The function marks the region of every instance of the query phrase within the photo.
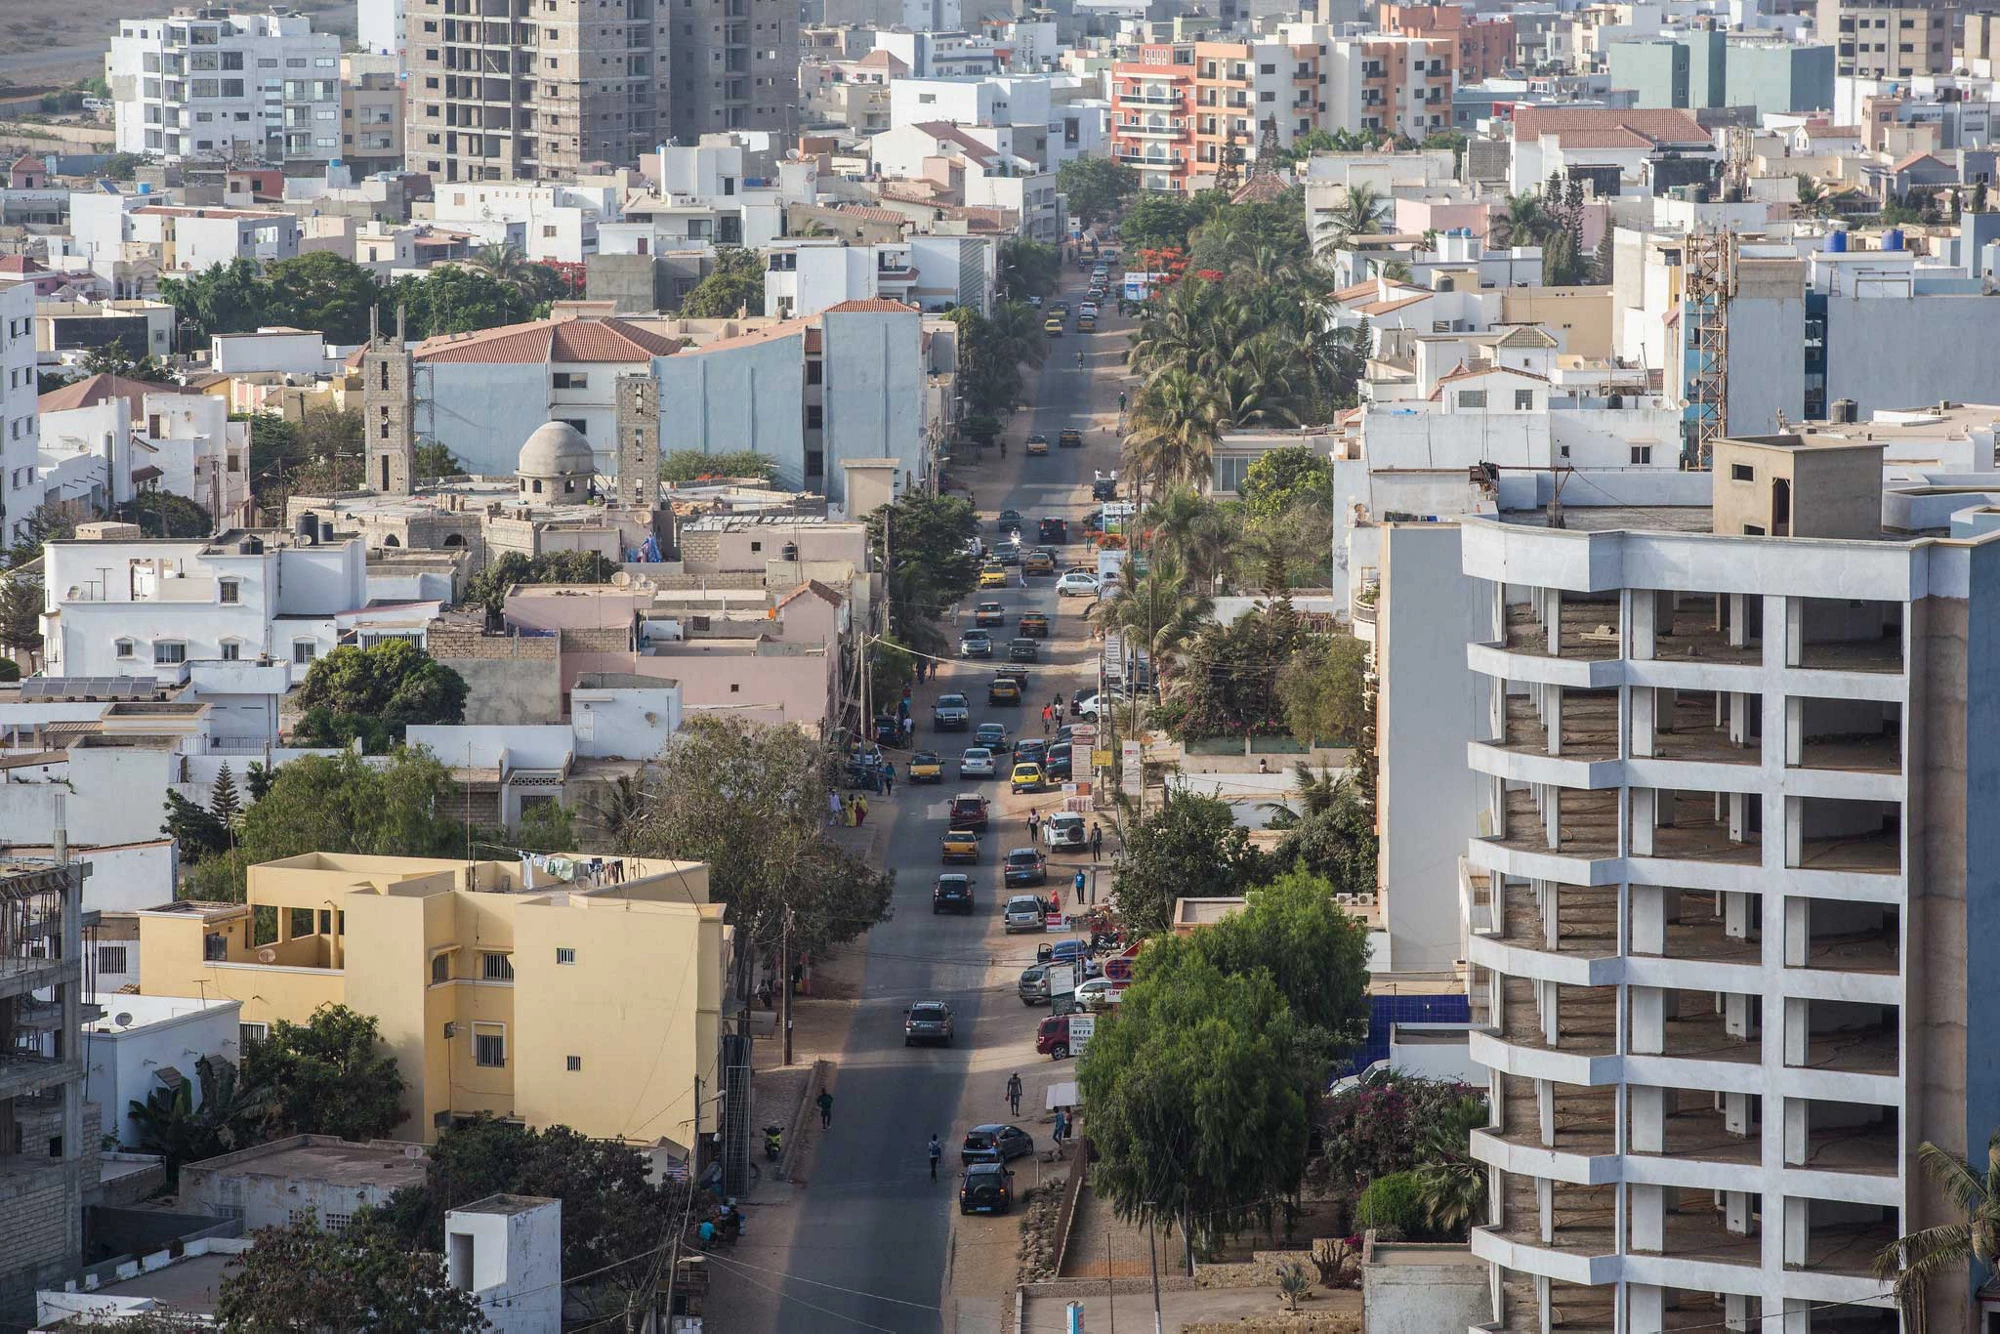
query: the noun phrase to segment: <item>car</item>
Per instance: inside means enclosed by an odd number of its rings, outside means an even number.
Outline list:
[[[1021,569],[1024,578],[1030,576],[1053,575],[1055,571],[1055,562],[1051,553],[1038,549],[1029,553],[1024,557]]]
[[[1081,717],[1095,721],[1100,718],[1103,709],[1118,707],[1126,702],[1122,691],[1112,688],[1100,693],[1093,689],[1072,702],[1071,711]]]
[[[1099,595],[1101,585],[1097,577],[1086,572],[1073,570],[1061,576],[1055,586],[1058,596],[1071,596],[1094,597]]]
[[[1007,1214],[1011,1209],[1013,1174],[1003,1163],[979,1162],[966,1167],[962,1175],[958,1197],[961,1216],[976,1213]]]
[[[1032,737],[1021,740],[1016,746],[1015,757],[1017,763],[1024,762],[1041,763],[1047,751],[1048,743],[1045,739]]]
[[[974,734],[977,745],[995,754],[1004,753],[1012,749],[1004,723],[981,723]]]
[[[1038,523],[1038,542],[1058,546],[1066,544],[1068,539],[1066,519],[1058,517],[1044,517]]]
[[[1036,965],[1022,971],[1017,984],[1017,994],[1024,1004],[1030,1006],[1049,1003],[1051,994],[1047,966]]]
[[[1011,790],[1016,794],[1027,792],[1038,792],[1044,790],[1046,783],[1044,771],[1038,762],[1016,763],[1012,771],[1010,780]]]
[[[963,874],[950,873],[940,875],[934,885],[933,894],[933,915],[947,911],[970,915],[974,910],[974,895],[970,878]]]
[[[1067,848],[1081,848],[1087,846],[1088,840],[1085,816],[1074,812],[1059,812],[1049,815],[1041,826],[1043,843],[1050,849]]]
[[[1006,933],[1010,934],[1023,931],[1040,932],[1045,930],[1046,916],[1043,903],[1039,898],[1029,895],[1016,895],[1008,899],[1003,910],[1003,925]]]
[[[985,630],[976,628],[963,632],[960,641],[960,655],[967,658],[990,658],[993,653],[991,639]]]
[[[929,750],[921,750],[912,754],[907,766],[907,780],[913,783],[924,782],[940,782],[943,775],[943,761],[937,753]]]
[[[976,627],[1004,626],[1006,618],[1006,611],[1002,604],[994,599],[977,603],[974,612],[974,623]]]
[[[993,752],[983,747],[970,747],[963,751],[959,765],[961,779],[978,778],[991,778],[996,776],[997,767]]]
[[[995,561],[983,566],[979,573],[978,585],[981,589],[990,588],[1005,588],[1010,586],[1011,579],[1005,566]]]
[[[1067,301],[1059,300],[1049,308],[1052,314],[1056,316],[1066,316],[1069,311],[1069,306]]]
[[[1049,451],[1049,441],[1045,435],[1038,433],[1029,435],[1026,442],[1026,454],[1033,456],[1046,456]]]
[[[1028,1132],[1009,1124],[993,1124],[978,1125],[966,1133],[961,1149],[961,1164],[968,1166],[977,1163],[1003,1164],[1015,1158],[1034,1154],[1034,1144]]]
[[[948,830],[941,841],[941,860],[946,863],[976,863],[979,858],[979,837],[973,830],[955,829]]]
[[[1003,533],[1010,531],[1018,532],[1024,524],[1023,516],[1015,509],[1003,509],[999,514],[997,520],[997,527]]]
[[[997,677],[988,685],[988,704],[993,705],[1019,705],[1022,701],[1022,689],[1019,683],[1008,677]]]
[[[1092,314],[1083,314],[1078,317],[1076,328],[1078,333],[1094,333],[1096,329],[1096,316]]]
[[[1018,540],[1000,544],[995,551],[994,560],[1004,566],[1020,566],[1022,559],[1022,551]],[[1018,539],[1018,534],[1013,535]]]
[[[1059,432],[1058,441],[1058,446],[1062,448],[1080,448],[1083,443],[1081,431],[1076,428],[1064,428]]]
[[[946,1046],[952,1045],[954,1030],[953,1016],[950,1007],[942,1001],[924,1001],[911,1006],[906,1012],[905,1033],[906,1047],[921,1042],[934,1042]]]
[[[988,805],[985,798],[975,793],[960,793],[952,799],[947,817],[950,827],[954,829],[971,830],[986,828],[988,823]]]
[[[1069,1017],[1065,1015],[1053,1015],[1042,1020],[1037,1027],[1035,1049],[1038,1054],[1048,1055],[1054,1060],[1066,1059],[1071,1051],[1069,1043],[1070,1033]]]
[[[888,714],[877,714],[873,721],[871,731],[872,738],[879,745],[895,745],[901,740],[901,728],[900,721],[896,716]]]
[[[964,731],[970,726],[969,708],[965,695],[957,693],[948,693],[938,697],[934,704],[933,717],[933,729],[939,731]]]
[[[1046,639],[1050,636],[1051,628],[1047,614],[1038,612],[1028,612],[1021,615],[1018,628],[1021,635]]]
[[[1030,309],[1040,309],[1043,304],[1043,298],[1038,294],[1030,294],[1027,298],[1027,303]]]
[[[1084,706],[1087,701],[1095,699],[1099,692],[1098,687],[1086,687],[1076,691],[1070,698],[1068,706],[1069,714],[1073,717],[1082,716]]]
[[[1051,315],[1044,322],[1043,328],[1046,335],[1051,336],[1060,336],[1064,331],[1064,318],[1059,315]]]
[[[1037,962],[1045,964],[1069,964],[1077,966],[1080,978],[1101,975],[1101,966],[1096,966],[1091,941],[1081,937],[1071,937],[1051,942],[1046,942],[1037,946]]]
[[[1059,741],[1049,748],[1044,764],[1046,775],[1051,782],[1068,781],[1072,778],[1072,747],[1070,743]]]
[[[1080,982],[1075,989],[1074,1000],[1077,1007],[1086,1011],[1101,1011],[1119,1003],[1124,993],[1124,987],[1107,978],[1097,977]]]
[[[1009,641],[1007,655],[1009,662],[1037,662],[1039,657],[1039,646],[1034,638],[1024,637],[1017,637]]]
[[[1058,745],[1072,742],[1074,738],[1074,724],[1064,723],[1057,728],[1051,739],[1051,744]]]
[[[996,677],[1011,679],[1025,691],[1029,673],[1025,666],[1002,666],[996,670]]]
[[[1010,850],[1003,864],[1003,883],[1008,887],[1044,885],[1047,881],[1046,864],[1041,854],[1031,846]]]
[[[1091,490],[1091,499],[1098,501],[1111,501],[1117,498],[1118,481],[1116,477],[1100,477],[1093,480]]]

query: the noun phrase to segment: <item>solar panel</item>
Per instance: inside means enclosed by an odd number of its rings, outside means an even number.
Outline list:
[[[159,694],[163,687],[153,677],[129,676],[76,678],[31,677],[21,682],[19,698],[24,701],[74,699],[97,700],[144,700]]]

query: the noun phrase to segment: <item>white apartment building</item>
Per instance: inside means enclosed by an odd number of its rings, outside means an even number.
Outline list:
[[[150,489],[182,497],[201,505],[220,529],[241,516],[250,498],[249,423],[229,420],[229,402],[225,398],[101,374],[41,396],[41,435],[34,492],[22,515],[35,504],[64,503],[97,515]]]
[[[914,78],[993,75],[1001,72],[1000,54],[993,40],[962,30],[921,30],[881,29],[873,32],[874,48],[900,60]]]
[[[622,220],[598,222],[598,254],[643,254],[726,245],[763,249],[785,235],[787,204],[816,202],[820,191],[817,160],[777,160],[762,131],[704,135],[698,145],[667,145],[657,155],[660,189],[658,196],[625,202]]]
[[[937,120],[916,122],[885,130],[869,140],[870,161],[877,175],[890,179],[925,180],[955,193],[964,206],[1002,208],[1016,215],[1021,235],[1050,245],[1060,240],[1064,230],[1054,171],[1045,169],[1042,158],[1047,142],[1047,126],[1038,122],[1025,130],[998,124],[958,124]]]
[[[515,181],[454,183],[436,186],[425,220],[446,228],[470,232],[488,244],[514,245],[531,262],[581,263],[597,252],[599,223],[618,220],[621,200],[635,182],[624,178],[585,177],[576,184],[539,184]]]
[[[340,40],[334,33],[313,33],[310,18],[293,14],[238,14],[219,9],[192,9],[164,18],[121,22],[106,59],[106,75],[114,100],[117,150],[179,160],[298,162],[325,161],[341,156]]]
[[[21,525],[37,503],[35,473],[38,457],[40,429],[38,399],[35,298],[34,284],[22,282],[0,287],[0,467],[6,471],[0,486],[10,539],[21,532]]]
[[[997,272],[997,249],[989,237],[918,236],[872,245],[853,245],[838,239],[800,238],[776,242],[766,251],[765,316],[780,319],[806,318],[845,302],[882,298],[937,311],[961,304],[985,312],[991,309]]]
[[[1990,1074],[1999,1012],[1983,984],[1992,932],[1984,798],[2000,743],[1985,700],[1997,665],[1982,657],[1986,600],[1996,594],[1991,534],[1972,541],[1885,533],[1879,441],[1789,435],[1718,441],[1708,507],[1585,509],[1499,513],[1462,521],[1462,576],[1478,590],[1466,652],[1481,722],[1466,751],[1481,794],[1461,873],[1475,1060],[1491,1071],[1492,1125],[1471,1135],[1471,1154],[1490,1169],[1490,1218],[1472,1231],[1472,1252],[1493,1267],[1494,1330],[1613,1329],[1643,1334],[1681,1328],[1889,1331],[1905,1328],[1870,1263],[1892,1239],[1942,1220],[1914,1155],[1920,1141],[1978,1160],[2000,1109]],[[1929,1290],[1932,1328],[1971,1329],[1967,1277],[1947,1270]]]
[[[65,260],[74,260],[109,278],[122,265],[150,262],[158,272],[197,272],[241,258],[261,263],[297,256],[302,226],[298,215],[283,210],[177,205],[158,202],[143,187],[133,194],[71,193],[71,228]]]

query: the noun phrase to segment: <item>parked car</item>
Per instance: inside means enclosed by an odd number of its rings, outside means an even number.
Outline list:
[[[988,700],[991,705],[1017,705],[1021,703],[1022,693],[1020,683],[1008,677],[997,677],[988,686]]]
[[[1085,1011],[1101,1011],[1119,1003],[1124,993],[1124,987],[1108,978],[1098,977],[1085,980],[1077,985],[1074,995],[1077,1006]]]
[[[1037,945],[1037,962],[1043,963],[1083,965],[1079,968],[1079,976],[1093,976],[1101,972],[1101,967],[1093,969],[1087,966],[1095,962],[1092,941],[1079,937],[1070,937],[1048,942]]]
[[[977,1213],[1007,1214],[1011,1209],[1013,1174],[1002,1162],[977,1162],[966,1167],[962,1176],[958,1196],[961,1215]]]
[[[1020,975],[1017,985],[1017,993],[1024,1004],[1030,1006],[1050,1003],[1050,989],[1047,966],[1037,965],[1024,970]]]
[[[1048,743],[1043,737],[1029,737],[1019,741],[1015,748],[1015,758],[1017,763],[1028,762],[1040,763],[1047,751]]]
[[[948,693],[938,697],[933,707],[933,728],[938,731],[965,731],[970,725],[969,707],[965,695],[957,693]],[[990,654],[990,642],[987,648]]]
[[[923,1001],[912,1006],[907,1010],[905,1027],[906,1047],[921,1042],[933,1042],[946,1046],[952,1045],[954,1030],[953,1016],[950,1007],[942,1001]]]
[[[943,761],[936,752],[924,750],[914,752],[907,766],[907,777],[909,782],[941,782],[943,774]]]
[[[975,628],[962,632],[959,649],[962,658],[990,658],[993,653],[991,638],[985,630]]]
[[[984,797],[973,793],[962,793],[955,796],[951,803],[947,818],[951,828],[971,830],[986,828],[988,823],[988,805]]]
[[[960,774],[962,779],[975,777],[991,778],[996,776],[996,761],[991,750],[984,747],[970,747],[962,753],[960,761]]]
[[[990,1123],[974,1127],[966,1133],[961,1150],[961,1162],[968,1166],[975,1163],[1004,1163],[1018,1157],[1032,1155],[1035,1149],[1029,1133],[1011,1124]]]
[[[1032,762],[1021,763],[1017,762],[1012,771],[1010,779],[1011,788],[1014,794],[1043,791],[1046,780],[1042,767],[1038,763]]]
[[[1044,1019],[1038,1024],[1035,1045],[1036,1053],[1047,1055],[1054,1060],[1067,1059],[1071,1053],[1069,1016],[1065,1015],[1057,1016],[1053,1015]]]
[[[978,745],[996,754],[1008,752],[1011,747],[1004,724],[988,722],[980,724],[975,733],[975,739]]]
[[[1046,917],[1042,901],[1033,895],[1016,895],[1008,899],[1003,910],[1003,925],[1006,933],[1027,932],[1040,932],[1045,930]]]
[[[1081,571],[1071,571],[1061,576],[1055,586],[1058,596],[1071,596],[1096,597],[1100,591],[1100,582],[1094,575]]]
[[[1059,448],[1080,448],[1083,443],[1081,431],[1075,428],[1064,428],[1059,432],[1058,443]]]
[[[1051,626],[1047,613],[1029,612],[1021,614],[1018,628],[1021,635],[1046,639],[1050,636]]]
[[[1049,816],[1042,824],[1042,836],[1044,844],[1050,849],[1083,847],[1088,845],[1087,825],[1084,816],[1073,812],[1058,812]]]
[[[976,863],[979,858],[979,839],[975,831],[960,829],[954,829],[946,832],[941,841],[941,860],[946,863]]]
[[[1104,708],[1115,708],[1125,703],[1126,699],[1122,692],[1115,688],[1104,692],[1092,691],[1079,701],[1073,701],[1072,709],[1078,716],[1094,721],[1099,720]]]
[[[1006,610],[998,600],[988,600],[977,603],[974,613],[974,627],[1004,626],[1006,618]]]
[[[1052,782],[1066,782],[1072,779],[1072,746],[1067,742],[1059,741],[1049,747],[1044,765],[1046,777]]]
[[[1003,865],[1003,879],[1005,886],[1010,887],[1043,885],[1047,882],[1046,865],[1041,854],[1033,847],[1015,848],[1008,853]]]
[[[1010,640],[1007,651],[1007,657],[1010,662],[1037,662],[1039,657],[1039,647],[1035,639],[1028,637],[1017,637]]]
[[[933,888],[933,915],[948,911],[969,915],[974,911],[974,895],[970,878],[964,874],[948,873],[939,876]]]
[[[888,714],[877,714],[873,721],[870,734],[877,745],[894,745],[900,742],[901,736],[900,720],[896,716]]]

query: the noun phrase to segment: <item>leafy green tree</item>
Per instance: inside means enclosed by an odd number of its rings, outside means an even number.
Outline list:
[[[165,816],[161,832],[175,839],[182,857],[189,862],[198,862],[211,855],[227,851],[230,846],[230,835],[226,823],[211,810],[206,809],[169,787],[165,800]]]
[[[0,647],[15,653],[39,654],[44,646],[40,620],[44,597],[42,580],[27,573],[17,573],[0,582]]]
[[[417,480],[427,482],[465,472],[464,466],[447,445],[432,439],[417,444],[414,450],[414,468]]]
[[[295,743],[307,745],[339,744],[337,735],[363,735],[377,753],[387,750],[389,741],[399,741],[410,724],[454,724],[463,720],[467,687],[462,677],[410,641],[394,638],[366,648],[342,646],[314,662],[296,698],[307,714],[294,733]]]
[[[1266,973],[1225,975],[1203,959],[1189,958],[1182,966],[1156,972],[1129,987],[1115,1020],[1101,1025],[1080,1059],[1077,1074],[1099,1160],[1091,1167],[1091,1186],[1124,1219],[1158,1218],[1179,1224],[1192,1253],[1212,1250],[1216,1233],[1231,1230],[1254,1205],[1294,1193],[1302,1177],[1309,1131],[1308,1094],[1318,1073],[1302,1058],[1297,1022]]]
[[[1057,191],[1065,196],[1069,214],[1086,227],[1115,216],[1139,189],[1139,178],[1136,170],[1106,158],[1081,156],[1062,163],[1057,170]]]
[[[272,770],[260,762],[252,761],[246,770],[246,786],[252,803],[260,802],[269,791],[274,777]]]
[[[717,247],[714,269],[686,294],[678,313],[687,318],[725,318],[735,316],[741,311],[760,316],[764,309],[764,261],[758,252],[738,247]]]
[[[269,1331],[355,1331],[359,1334],[472,1334],[490,1327],[473,1292],[450,1284],[442,1254],[406,1247],[369,1228],[353,1229],[339,1237],[322,1230],[315,1217],[288,1226],[261,1229],[223,1278],[216,1306],[217,1325],[229,1334]]]
[[[244,1079],[252,1086],[270,1090],[273,1099],[272,1130],[273,1135],[316,1134],[358,1140],[386,1136],[409,1115],[398,1105],[405,1084],[395,1058],[380,1035],[377,1020],[335,1003],[320,1006],[304,1025],[276,1019],[264,1039],[248,1046],[244,1055]]]
[[[688,483],[706,477],[754,477],[768,480],[776,471],[776,460],[767,455],[748,450],[710,454],[693,450],[678,450],[667,453],[661,463],[662,480],[675,483]]]
[[[127,342],[120,339],[87,350],[81,364],[86,375],[108,374],[130,379],[165,384],[171,380],[165,369],[150,355],[135,356]]]
[[[1371,789],[1366,783],[1373,766],[1363,763],[1353,774],[1336,777],[1326,772],[1315,774],[1302,761],[1295,766],[1295,790],[1305,806],[1303,815],[1286,831],[1275,855],[1281,864],[1299,864],[1329,881],[1337,893],[1363,894],[1377,890],[1378,844],[1374,826]]]
[[[533,317],[535,299],[531,287],[535,276],[535,265],[525,268],[520,282],[468,265],[439,265],[422,276],[407,275],[393,280],[381,290],[377,303],[383,328],[393,327],[398,311],[403,315],[407,336],[416,339],[487,329],[524,322]]]
[[[42,557],[44,543],[73,538],[75,534],[75,519],[65,507],[44,502],[28,513],[17,526],[17,535],[9,550],[8,562],[11,569]]]
[[[647,1310],[658,1292],[667,1254],[661,1243],[686,1224],[688,1186],[683,1182],[649,1180],[647,1160],[637,1149],[619,1142],[589,1138],[559,1124],[536,1131],[518,1124],[481,1116],[441,1131],[427,1158],[424,1184],[396,1191],[370,1221],[389,1238],[412,1249],[437,1246],[448,1210],[498,1192],[562,1199],[562,1271],[567,1279],[565,1297],[600,1322]]]
[[[297,758],[279,767],[267,793],[243,813],[237,851],[247,865],[317,851],[383,856],[429,857],[463,855],[464,826],[444,812],[463,801],[448,770],[426,750],[396,750],[385,765],[370,764],[352,753]]]
[[[958,497],[908,493],[866,518],[872,550],[887,559],[890,631],[899,642],[919,652],[938,653],[948,644],[937,623],[947,609],[975,589],[977,582],[977,561],[969,554],[968,541],[978,533],[978,520],[968,500]]]
[[[115,506],[112,515],[122,521],[137,524],[144,536],[176,538],[205,537],[213,534],[217,525],[206,507],[186,497],[153,488]]]
[[[1189,234],[1201,220],[1202,211],[1198,203],[1164,192],[1146,192],[1135,198],[1119,224],[1119,233],[1127,245],[1150,249],[1187,246]]]
[[[98,174],[103,178],[116,181],[127,181],[132,180],[138,168],[146,164],[148,160],[144,155],[132,153],[114,153],[100,166]]]
[[[372,272],[330,251],[317,251],[269,263],[265,272],[268,313],[280,323],[321,332],[331,341],[346,344],[363,342],[368,336],[371,315],[382,292]]]
[[[1221,735],[1274,734],[1284,727],[1275,684],[1282,666],[1307,638],[1306,628],[1289,601],[1282,598],[1241,613],[1232,623],[1205,622],[1181,650],[1178,676],[1169,701],[1179,710],[1171,725],[1177,736],[1190,739]]]
[[[242,806],[232,771],[228,763],[223,762],[212,785],[209,811],[227,830],[241,814]]]
[[[1056,248],[1021,237],[1013,237],[1001,242],[997,252],[997,286],[1013,300],[1022,300],[1031,295],[1050,296],[1058,289],[1060,278],[1060,256]]]
[[[241,258],[181,277],[162,276],[157,283],[159,297],[174,306],[177,321],[190,322],[195,338],[203,340],[216,333],[247,332],[269,322],[271,291],[252,261]]]
[[[539,801],[525,807],[507,842],[522,850],[546,853],[574,852],[579,848],[573,812],[556,801]]]
[[[1335,633],[1309,637],[1279,671],[1275,687],[1290,733],[1301,742],[1330,742],[1354,746],[1372,726],[1373,699],[1367,681],[1369,647],[1348,633]]]
[[[490,628],[498,628],[502,622],[506,593],[513,585],[530,583],[575,584],[608,582],[617,571],[616,564],[594,552],[582,551],[544,552],[532,558],[513,552],[506,553],[472,576],[466,583],[462,605],[483,607]]]
[[[1364,1189],[1355,1205],[1354,1220],[1356,1228],[1374,1231],[1390,1240],[1419,1240],[1425,1238],[1427,1213],[1422,1197],[1422,1185],[1415,1171],[1403,1171],[1375,1177]]]
[[[1263,858],[1250,843],[1247,829],[1236,824],[1232,807],[1217,798],[1171,789],[1161,804],[1128,824],[1115,865],[1115,899],[1122,921],[1142,935],[1156,935],[1166,930],[1175,898],[1194,893],[1206,896],[1231,896],[1262,878]]]
[[[1330,463],[1322,451],[1300,446],[1287,446],[1261,454],[1247,470],[1238,491],[1247,509],[1254,515],[1273,516],[1300,502],[1331,508],[1332,502],[1332,472]]]
[[[196,1059],[194,1081],[183,1078],[151,1088],[145,1100],[129,1100],[127,1117],[134,1122],[141,1152],[162,1155],[170,1189],[176,1186],[181,1166],[262,1142],[275,1105],[269,1092],[244,1081],[237,1066],[223,1058],[204,1055]],[[193,1095],[198,1085],[202,1099],[197,1107]]]
[[[688,720],[647,775],[647,812],[620,851],[707,863],[712,899],[731,905],[730,919],[743,940],[775,943],[782,921],[790,921],[792,948],[814,953],[851,939],[890,914],[892,878],[828,839],[824,827],[834,759],[823,744],[790,726],[762,726],[734,716],[706,715]],[[739,977],[746,977],[752,951],[742,950]]]

